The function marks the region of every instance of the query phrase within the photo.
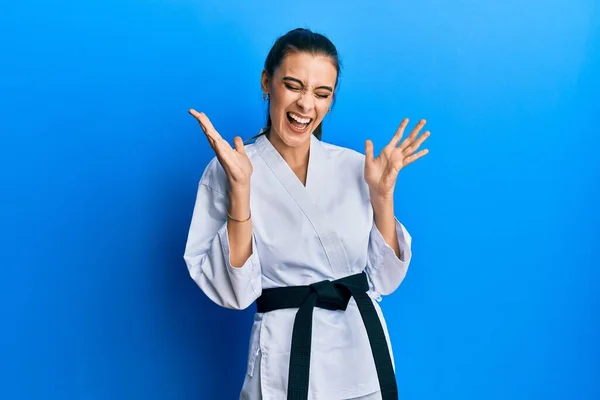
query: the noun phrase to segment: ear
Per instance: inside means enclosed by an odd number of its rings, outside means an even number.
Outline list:
[[[268,74],[266,70],[263,69],[261,76],[261,86],[263,93],[270,93],[269,88],[270,79]]]

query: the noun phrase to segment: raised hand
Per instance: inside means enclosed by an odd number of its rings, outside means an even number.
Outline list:
[[[430,132],[426,131],[417,139],[418,134],[425,124],[426,120],[421,120],[406,139],[397,147],[400,140],[408,123],[408,119],[405,118],[400,125],[392,139],[383,149],[377,158],[374,157],[373,144],[371,140],[367,140],[365,144],[365,180],[369,187],[372,197],[377,196],[383,199],[388,198],[393,196],[395,186],[397,177],[400,170],[409,164],[420,158],[428,153],[428,149],[424,149],[415,154],[415,152],[430,135]]]
[[[250,188],[250,180],[253,169],[251,162],[245,151],[242,139],[238,135],[234,139],[235,149],[224,139],[220,135],[215,129],[206,115],[191,108],[188,112],[197,119],[200,125],[225,172],[232,188],[245,190]]]

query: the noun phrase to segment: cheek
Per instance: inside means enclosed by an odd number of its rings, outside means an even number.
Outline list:
[[[276,99],[272,97],[271,100],[269,110],[271,118],[274,120],[280,117],[278,115],[279,106]]]
[[[277,91],[271,98],[270,107],[269,109],[271,117],[273,121],[278,121],[284,118],[284,114],[287,108],[294,102],[294,98],[288,92],[282,91]]]
[[[281,92],[277,91],[278,92],[273,93],[271,97],[270,108],[271,113],[276,113],[276,112],[281,110],[282,108],[282,102],[285,101],[285,97]]]
[[[331,103],[328,101],[323,101],[323,103],[318,105],[317,108],[318,118],[319,120],[323,119],[326,115]]]
[[[284,121],[283,118],[285,117],[281,114],[284,109],[282,109],[280,103],[279,105],[276,101],[272,101],[269,110],[271,119],[271,123],[278,131],[282,129],[282,125]]]

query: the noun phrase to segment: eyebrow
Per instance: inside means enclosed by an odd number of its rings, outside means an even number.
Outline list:
[[[290,77],[291,76],[287,76],[283,77],[284,82],[285,81],[291,81],[299,84],[302,86],[304,86],[303,82],[296,78]],[[333,92],[333,88],[329,86],[320,86],[314,89],[323,89]]]

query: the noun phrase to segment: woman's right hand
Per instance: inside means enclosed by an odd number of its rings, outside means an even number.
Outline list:
[[[215,129],[206,115],[191,108],[188,112],[197,119],[227,176],[233,190],[249,190],[250,186],[250,180],[253,169],[251,162],[245,151],[242,139],[238,135],[234,139],[235,149],[224,139],[220,135]]]

